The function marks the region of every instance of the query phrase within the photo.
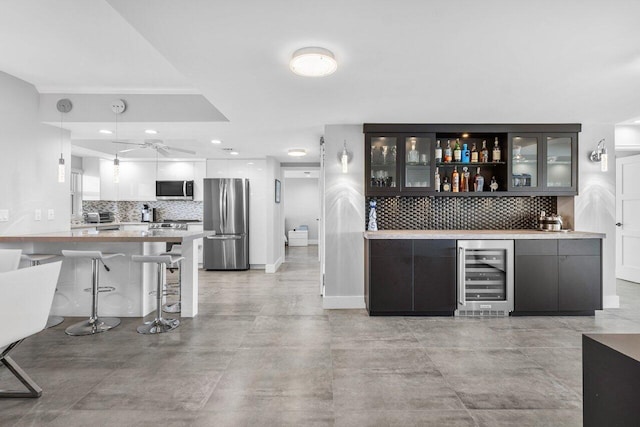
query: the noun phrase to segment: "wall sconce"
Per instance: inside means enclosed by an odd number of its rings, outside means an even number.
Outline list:
[[[113,163],[113,182],[115,183],[119,183],[120,168],[119,164],[120,162],[118,158],[118,154],[116,151],[116,156]]]
[[[607,150],[605,146],[605,140],[603,137],[598,143],[595,150],[590,154],[590,160],[593,162],[601,162],[601,172],[608,172],[608,159]]]
[[[350,163],[353,157],[353,153],[348,151],[346,145],[346,139],[344,142],[343,150],[341,150],[338,154],[338,158],[341,163],[342,171],[342,173],[348,173],[348,163]]]

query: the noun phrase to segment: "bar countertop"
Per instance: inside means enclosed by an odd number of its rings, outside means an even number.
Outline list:
[[[393,230],[365,231],[363,235],[365,239],[471,239],[500,240],[519,239],[601,239],[605,238],[605,234],[579,231],[555,232],[548,232],[537,230],[517,230],[512,230]]]
[[[12,235],[0,236],[0,243],[17,242],[71,242],[75,243],[84,242],[171,242],[175,243],[186,242],[216,234],[212,231],[190,231],[168,230],[123,231],[119,230],[98,231],[84,230],[72,230],[61,232],[30,234],[10,236]]]

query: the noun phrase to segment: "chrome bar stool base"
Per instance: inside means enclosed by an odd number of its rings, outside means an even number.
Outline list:
[[[107,331],[118,326],[121,322],[120,318],[104,317],[100,317],[96,319],[90,319],[83,321],[77,323],[68,327],[65,331],[66,334],[72,336],[80,336],[91,335]]]
[[[181,311],[181,302],[174,302],[176,303],[169,304],[165,304],[163,307],[163,311],[167,313],[180,313]]]
[[[62,323],[64,322],[64,318],[61,316],[56,316],[50,315],[47,320],[47,322],[45,328],[51,328],[57,326]]]
[[[147,322],[143,325],[137,327],[137,332],[141,334],[157,334],[167,332],[172,330],[178,327],[181,322],[177,319],[171,319],[161,318],[159,319],[155,319],[151,322]]]

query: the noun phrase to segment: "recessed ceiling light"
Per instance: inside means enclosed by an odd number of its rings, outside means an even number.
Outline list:
[[[235,155],[233,156],[238,155],[239,155],[239,152],[235,151],[232,151],[228,153],[231,155]]]
[[[636,121],[633,122],[635,123],[639,123],[640,125],[640,120],[636,120]]]
[[[288,151],[288,155],[290,156],[297,157],[304,156],[307,154],[305,149],[301,149],[297,148],[298,149],[289,149]]]
[[[464,138],[468,138],[469,136],[469,134],[467,133],[463,133],[462,136]]]
[[[114,133],[110,130],[105,129],[101,129],[100,131],[99,129],[99,133],[104,134],[112,134]]]
[[[211,141],[212,144],[221,144],[222,142],[221,140],[213,139]]]
[[[252,165],[255,163],[253,162],[248,162],[247,165]]]
[[[147,134],[153,135],[158,134],[158,131],[153,129],[146,129],[144,132]]]
[[[310,77],[320,77],[332,74],[337,70],[337,63],[332,52],[326,49],[318,47],[306,47],[295,51],[290,62],[290,68],[295,74]]]

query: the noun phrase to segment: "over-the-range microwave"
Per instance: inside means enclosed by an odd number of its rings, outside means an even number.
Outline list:
[[[156,200],[193,200],[194,196],[194,181],[156,181]]]

